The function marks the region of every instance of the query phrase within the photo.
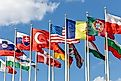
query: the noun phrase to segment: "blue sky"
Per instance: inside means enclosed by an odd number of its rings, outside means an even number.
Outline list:
[[[29,34],[30,28],[30,22],[32,23],[34,28],[36,28],[48,30],[48,20],[52,20],[52,23],[55,25],[63,26],[64,24],[64,16],[65,12],[67,14],[67,18],[69,18],[73,20],[82,20],[86,21],[86,11],[88,11],[90,16],[97,18],[105,19],[104,18],[104,7],[106,6],[109,13],[117,15],[121,17],[121,10],[120,5],[121,1],[119,0],[74,0],[0,0],[0,38],[8,39],[12,41],[14,40],[14,28],[17,28],[17,31],[26,32],[24,33]],[[101,60],[96,58],[91,54],[90,55],[90,74],[91,76],[90,81],[104,81],[104,61]],[[120,70],[121,66],[121,61],[116,58],[109,52],[110,73],[110,80],[113,81],[121,81],[121,74]],[[84,63],[81,69],[78,69],[76,66],[75,59],[72,65],[71,64],[70,73],[70,81],[85,81],[84,74]],[[38,72],[38,81],[47,81],[47,65],[42,64],[38,64],[38,68],[40,69]],[[64,81],[64,62],[60,60],[59,60],[62,64],[62,68],[58,69],[59,68],[55,68],[55,81]],[[96,37],[96,41],[95,42],[101,53],[104,54],[104,38],[100,37]],[[82,41],[78,44],[76,44],[76,46],[81,56],[84,58],[84,41]],[[28,79],[28,72],[24,71],[23,72],[23,81],[27,81]],[[15,81],[18,81],[19,77],[19,69],[16,69],[18,73],[15,75],[16,79]],[[120,39],[121,41],[120,35],[116,35],[116,40],[121,44]],[[11,77],[13,77],[9,74],[7,74],[7,81],[11,81]],[[1,71],[0,76],[1,80],[0,81],[3,81],[3,74]],[[34,70],[33,68],[32,75],[32,81],[34,81]],[[34,58],[34,53],[33,55],[33,60]],[[0,57],[3,59],[4,59],[4,57]],[[29,54],[27,51],[26,54]],[[42,2],[43,1],[43,3],[39,3]]]

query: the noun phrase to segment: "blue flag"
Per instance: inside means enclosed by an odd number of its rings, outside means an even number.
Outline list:
[[[67,39],[75,39],[75,26],[76,22],[72,20],[67,19],[66,22],[66,26],[67,30],[66,28]]]

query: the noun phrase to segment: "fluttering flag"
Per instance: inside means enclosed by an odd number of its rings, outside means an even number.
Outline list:
[[[70,55],[74,55],[76,60],[76,64],[78,68],[81,68],[84,61],[78,52],[74,44],[69,44],[69,53]]]
[[[105,27],[105,21],[100,19],[96,19],[92,17],[87,17],[88,19],[87,27],[88,33],[88,35],[93,36],[100,36],[105,37],[106,28]],[[108,37],[112,39],[116,38],[114,36],[114,34],[110,33],[109,34],[108,32]]]
[[[63,28],[59,26],[53,26],[53,24],[50,31],[51,35],[51,42],[63,43],[64,41],[64,37],[62,35],[62,30]]]
[[[15,46],[14,45],[11,41],[3,39],[0,39],[0,56],[14,56],[14,50]],[[19,50],[17,48],[15,51],[15,56],[22,56],[23,54],[24,53]]]
[[[33,49],[39,52],[41,52],[42,51],[42,48],[48,48],[49,49],[49,32],[45,30],[35,29],[34,27],[32,31],[34,32],[32,34],[33,37],[32,38],[33,38],[32,49]],[[62,60],[64,60],[65,59],[65,53],[64,52],[62,52],[62,49],[61,50],[59,46],[58,43],[52,42],[50,44],[52,44],[50,45],[51,47],[50,47],[51,50],[53,50],[54,52],[56,52],[56,55],[58,59],[58,57],[60,57],[60,53],[63,59]],[[72,59],[69,60],[70,62],[72,62]],[[58,55],[57,55],[58,54]],[[64,57],[64,58],[63,57]],[[71,58],[71,57],[70,58]]]
[[[66,25],[67,27],[67,37],[72,39],[73,38],[77,40],[77,39],[80,40],[85,40],[86,38],[86,34],[87,36],[86,32],[87,24],[85,21],[75,21],[67,19]],[[95,37],[93,36],[88,36],[88,40],[90,41],[94,41],[95,39]]]
[[[29,52],[30,48],[30,36],[26,34],[19,32],[17,32],[17,48],[21,50],[28,50]]]
[[[119,59],[121,59],[121,45],[115,41],[111,39],[108,38],[108,51],[111,51],[114,56]]]
[[[55,59],[51,56],[45,51],[42,52],[44,53],[38,52],[37,53],[37,62],[39,63],[43,63],[49,65],[49,57],[50,59],[50,66],[53,66],[57,68],[61,68],[61,63],[57,60]]]
[[[105,56],[101,54],[94,43],[95,42],[90,41],[92,42],[89,41],[88,43],[89,47],[88,45],[89,51],[91,53],[96,57],[100,59],[105,60]]]
[[[106,28],[106,29],[108,33],[117,34],[121,34],[121,17],[120,17],[113,15],[112,15],[108,13],[106,13],[106,26],[105,24]]]
[[[1,58],[0,61],[0,71],[2,72],[6,72],[12,74],[13,74],[13,70],[15,74],[17,73],[12,67],[8,66],[6,66],[6,64]],[[5,69],[6,69],[6,70],[5,71]]]
[[[30,70],[29,69],[30,64],[26,62],[27,63],[23,62],[19,62],[15,57],[15,63],[14,61],[14,57],[10,56],[7,56],[6,66],[11,66],[12,68],[14,64],[15,66],[15,68],[20,68],[20,65],[22,69],[26,71]]]

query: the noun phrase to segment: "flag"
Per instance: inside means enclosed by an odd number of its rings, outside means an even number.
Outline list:
[[[17,48],[21,50],[30,50],[30,36],[26,34],[19,32],[17,32]]]
[[[17,73],[12,67],[8,66],[6,68],[6,64],[1,58],[0,61],[0,71],[2,72],[6,72],[12,74],[13,74],[13,70],[15,74]],[[5,71],[5,69],[6,69],[6,70]]]
[[[50,33],[51,33],[51,42],[55,42],[60,43],[64,42],[64,37],[62,37],[62,30],[63,28],[59,26],[54,26],[52,25]]]
[[[0,56],[14,56],[14,50],[15,46],[14,45],[11,41],[3,39],[0,39]],[[15,55],[18,56],[24,55],[23,54],[23,52],[19,51],[21,50],[16,49],[15,51]]]
[[[88,43],[89,47],[88,45],[89,51],[91,53],[96,57],[100,59],[105,60],[105,56],[101,54],[94,43],[95,42],[90,41],[92,42],[89,41]]]
[[[29,63],[25,63],[19,62],[15,57],[15,64],[14,61],[14,57],[10,56],[7,56],[7,59],[6,66],[11,66],[12,68],[14,63],[15,67],[16,68],[20,68],[20,65],[22,69],[26,71],[30,70],[29,69],[30,64]]]
[[[42,30],[33,28],[32,33],[32,39],[33,37],[32,45],[32,49],[37,50],[35,51],[41,52],[42,50],[42,48],[48,48],[49,49],[49,32],[45,30]],[[51,49],[52,51],[53,49],[56,54],[57,58],[60,57],[61,54],[62,60],[66,59],[65,58],[65,54],[66,53],[62,52],[62,48],[61,50],[58,44],[59,43],[52,42],[50,43],[51,45],[50,49]],[[70,56],[71,60],[70,58],[69,62],[72,63],[72,59]]]
[[[81,68],[84,61],[80,55],[79,54],[75,46],[73,45],[75,44],[69,44],[69,55],[74,55],[76,60],[76,64],[78,68]]]
[[[46,51],[42,52],[44,53],[38,52],[37,55],[37,62],[39,63],[43,63],[49,65],[49,59],[50,57],[50,65],[58,68],[61,68],[61,63],[57,60],[50,56],[49,55],[49,53],[48,55]]]
[[[52,47],[55,49],[54,52],[54,58],[63,60],[64,62],[65,60],[65,51],[58,45],[54,46],[56,47]],[[69,65],[71,65],[73,61],[73,59],[69,54]],[[67,56],[68,58],[68,55]]]
[[[49,48],[49,32],[45,31],[47,30],[42,30],[33,28],[32,31],[32,40],[33,38],[32,43],[32,49],[36,51],[41,51],[41,48]]]
[[[114,56],[119,59],[121,59],[121,45],[115,41],[111,39],[108,38],[108,51],[111,51]]]
[[[88,19],[87,28],[89,37],[90,36],[100,36],[105,37],[105,31],[106,33],[105,25],[105,21],[100,19],[96,19],[92,17],[87,17]],[[114,39],[115,38],[113,34],[112,33],[108,33],[108,37],[112,39]]]
[[[117,34],[121,34],[121,17],[120,17],[113,15],[112,15],[108,13],[106,13],[106,26],[105,24],[106,28],[106,29],[108,33]]]

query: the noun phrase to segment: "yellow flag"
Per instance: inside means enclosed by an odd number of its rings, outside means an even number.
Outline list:
[[[76,31],[75,36],[76,34],[75,38],[78,39],[85,40],[86,38],[86,29],[87,25],[86,22],[82,21],[76,21]]]
[[[54,54],[54,58],[63,60],[64,61],[65,60],[65,56],[66,55],[62,54],[55,52]]]

